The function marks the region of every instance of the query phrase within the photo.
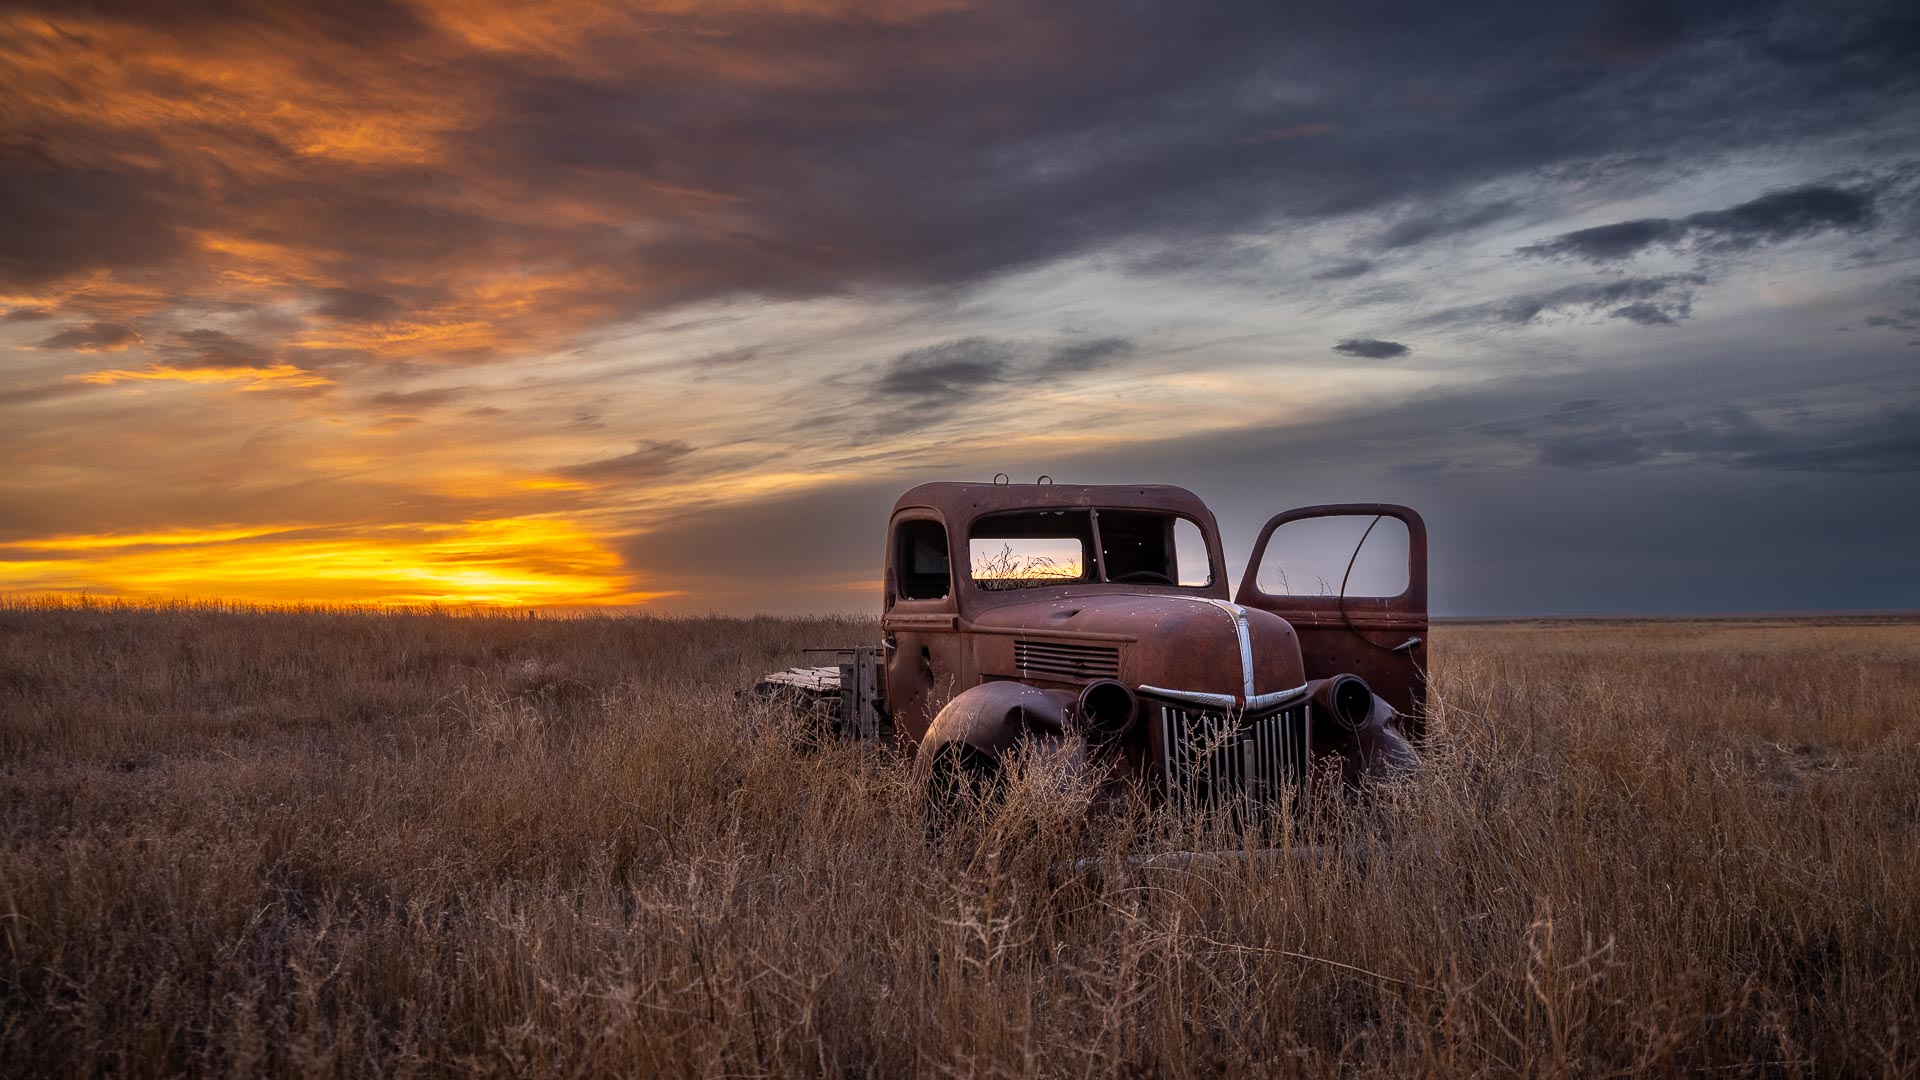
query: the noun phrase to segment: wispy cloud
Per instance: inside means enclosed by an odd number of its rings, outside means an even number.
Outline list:
[[[1340,341],[1332,347],[1333,352],[1364,359],[1385,359],[1402,357],[1410,354],[1412,350],[1409,346],[1399,342],[1372,338],[1349,338]]]
[[[1870,189],[1812,185],[1770,193],[1721,210],[1703,211],[1678,218],[1644,218],[1578,230],[1519,249],[1522,255],[1541,257],[1570,257],[1598,263],[1629,259],[1657,246],[1711,254],[1726,254],[1830,231],[1860,231],[1873,225],[1875,194]]]

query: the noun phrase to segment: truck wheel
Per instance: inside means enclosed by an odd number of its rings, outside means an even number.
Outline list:
[[[930,764],[927,794],[930,823],[942,830],[973,807],[990,808],[998,804],[1004,793],[1005,777],[1000,763],[987,753],[965,743],[946,743],[935,750]]]

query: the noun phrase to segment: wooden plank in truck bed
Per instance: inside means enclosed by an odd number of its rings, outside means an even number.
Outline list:
[[[837,692],[841,685],[841,669],[836,666],[824,667],[795,667],[766,675],[762,682],[792,687],[818,693]]]

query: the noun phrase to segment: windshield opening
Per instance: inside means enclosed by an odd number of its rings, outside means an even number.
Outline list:
[[[970,579],[980,588],[992,591],[1098,582],[1200,587],[1212,584],[1212,567],[1202,531],[1195,522],[1179,515],[1155,511],[1062,509],[1018,511],[983,516],[974,523],[969,536]]]

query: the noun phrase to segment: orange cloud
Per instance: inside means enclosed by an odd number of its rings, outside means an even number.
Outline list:
[[[343,326],[311,331],[291,343],[303,349],[349,349],[366,351],[378,356],[409,356],[438,353],[458,353],[491,348],[500,341],[492,323],[481,318],[449,322],[425,322],[409,321],[361,326]]]
[[[334,385],[333,379],[283,362],[265,367],[232,366],[222,367],[169,367],[153,365],[141,370],[109,369],[90,372],[72,377],[76,381],[100,385],[109,385],[130,381],[173,382],[208,384],[237,384],[240,390],[311,388]]]
[[[18,12],[0,15],[0,70],[6,70],[10,105],[21,117],[82,122],[90,127],[134,131],[168,128],[180,133],[175,149],[230,156],[233,163],[260,167],[270,162],[236,136],[263,136],[295,156],[330,158],[353,164],[420,164],[438,159],[439,138],[467,123],[458,99],[434,93],[430,81],[392,78],[374,59],[336,48],[324,57],[333,79],[302,78],[288,58],[311,55],[325,40],[285,21],[247,33],[209,35],[196,40],[191,49],[130,21],[61,15],[54,19]],[[66,149],[136,161],[136,152],[95,141]]]

